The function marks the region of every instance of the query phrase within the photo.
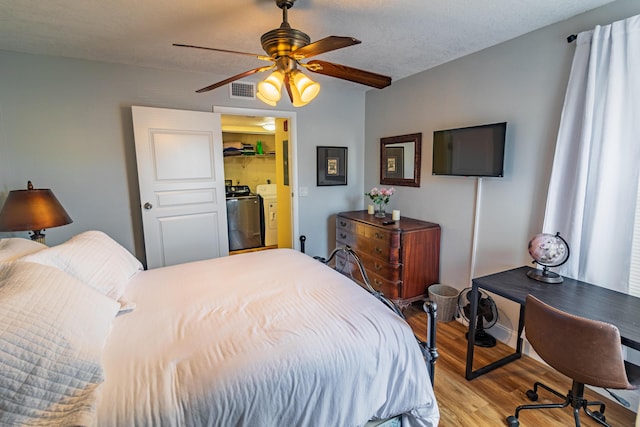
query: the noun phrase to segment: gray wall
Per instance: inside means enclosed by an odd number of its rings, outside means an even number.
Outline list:
[[[309,188],[309,197],[300,197],[300,233],[307,236],[307,253],[325,256],[334,244],[334,213],[367,206],[363,193],[378,183],[379,138],[422,131],[423,135],[421,188],[399,187],[389,209],[400,208],[403,215],[436,222],[442,226],[441,282],[460,288],[469,286],[471,246],[476,182],[473,178],[431,177],[432,131],[439,129],[508,120],[505,178],[483,179],[475,276],[531,262],[525,247],[530,237],[541,229],[551,162],[563,99],[574,47],[565,40],[567,35],[640,13],[640,4],[635,0],[620,0],[615,3],[402,80],[381,91],[371,90],[364,95],[361,88],[348,84],[335,84],[318,77],[324,88],[318,98],[302,109],[293,109],[285,100],[275,109],[296,111],[298,124],[298,164],[299,186]],[[141,105],[207,111],[214,105],[269,109],[259,101],[230,100],[225,88],[202,95],[193,90],[225,77],[0,51],[0,204],[10,190],[24,188],[29,178],[40,188],[52,188],[74,220],[73,224],[48,230],[47,242],[54,245],[83,230],[102,229],[142,258],[143,248],[130,105]],[[316,187],[315,148],[318,144],[349,147],[348,186]],[[501,321],[509,331],[515,318],[508,304],[499,303],[506,312]]]
[[[439,223],[442,228],[441,257],[441,282],[461,289],[470,286],[470,278],[531,263],[526,247],[530,238],[541,231],[548,183],[565,90],[575,46],[566,42],[566,36],[639,14],[640,4],[637,0],[620,0],[609,5],[399,81],[380,92],[370,91],[366,95],[365,172],[365,190],[379,183],[379,138],[422,131],[423,138],[421,188],[399,187],[389,209],[398,208],[406,216]],[[477,178],[431,176],[432,139],[434,130],[508,121],[505,178],[482,178],[476,269],[471,273],[472,236]],[[515,342],[513,331],[517,326],[517,306],[496,298],[501,311],[501,326],[495,333],[504,340]]]
[[[105,63],[0,51],[0,204],[4,202],[9,190],[26,188],[27,180],[32,180],[36,188],[51,188],[74,220],[73,224],[47,230],[47,244],[57,244],[82,231],[96,229],[105,231],[140,258],[144,256],[135,155],[130,107],[136,105],[205,111],[212,111],[213,105],[264,109],[271,108],[259,101],[230,99],[227,88],[196,95],[195,90],[226,77],[195,73],[161,70]],[[364,88],[348,83],[333,84],[320,75],[322,90],[317,99],[304,108],[294,109],[286,99],[274,109],[296,111],[297,117],[299,186],[308,187],[309,195],[299,200],[300,233],[307,235],[307,252],[314,255],[326,255],[334,240],[327,235],[327,225],[335,212],[359,207],[363,190]],[[316,149],[317,145],[336,145],[349,147],[348,186],[316,187]],[[0,237],[26,235],[26,233],[0,233]]]

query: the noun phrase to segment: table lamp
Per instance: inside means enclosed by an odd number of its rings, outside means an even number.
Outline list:
[[[32,230],[31,239],[44,244],[45,236],[42,232],[45,229],[68,224],[73,222],[69,216],[50,189],[34,189],[31,181],[28,181],[28,186],[27,190],[14,190],[10,192],[0,213],[0,231],[23,231]]]

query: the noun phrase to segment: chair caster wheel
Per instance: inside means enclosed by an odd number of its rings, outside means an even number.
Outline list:
[[[526,392],[526,396],[532,401],[537,401],[538,399],[538,395],[535,391],[531,390],[529,390]]]
[[[514,416],[508,416],[506,419],[507,422],[509,427],[519,427],[519,420]]]
[[[606,422],[606,418],[604,414],[599,411],[593,411],[592,413],[594,418],[603,422]]]

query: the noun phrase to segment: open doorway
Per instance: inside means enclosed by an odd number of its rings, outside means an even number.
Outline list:
[[[299,249],[299,243],[294,238],[298,233],[298,207],[297,200],[294,196],[297,191],[297,150],[296,113],[287,111],[277,111],[214,106],[213,111],[221,114],[221,119],[223,138],[234,143],[229,145],[245,153],[228,152],[225,169],[230,171],[229,177],[225,176],[226,183],[245,191],[247,186],[252,195],[261,193],[263,222],[262,244],[258,249],[266,247],[285,247]],[[231,253],[242,251],[242,249],[236,251],[230,248]]]

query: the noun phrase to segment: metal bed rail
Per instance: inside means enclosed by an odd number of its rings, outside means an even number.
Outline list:
[[[435,365],[438,355],[436,344],[436,334],[437,304],[428,299],[423,304],[423,309],[427,315],[427,340],[423,341],[414,335],[425,360],[429,373],[432,386],[434,385]],[[354,260],[363,279],[366,290],[399,316],[406,321],[406,317],[398,305],[392,300],[384,296],[382,292],[375,290],[371,285],[366,272],[360,259],[350,246],[343,246],[335,248],[328,258],[314,257],[328,266],[338,253],[343,253]],[[336,262],[334,269],[341,272]]]

